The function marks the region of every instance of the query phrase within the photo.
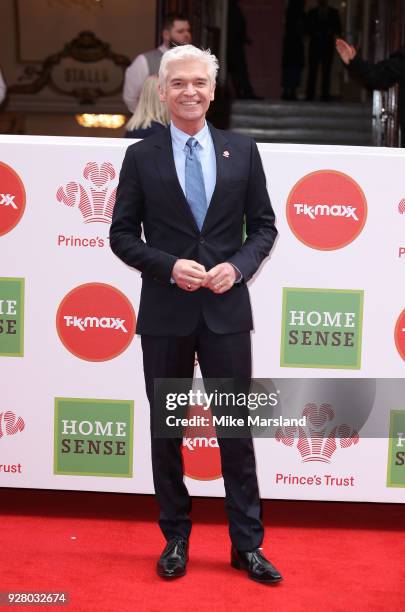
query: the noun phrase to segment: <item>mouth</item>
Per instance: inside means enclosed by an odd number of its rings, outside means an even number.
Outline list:
[[[183,106],[190,107],[194,107],[200,104],[200,101],[185,101],[181,102],[182,107]]]

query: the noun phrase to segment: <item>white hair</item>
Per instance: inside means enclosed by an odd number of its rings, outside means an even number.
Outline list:
[[[200,49],[190,44],[175,46],[163,54],[159,71],[159,83],[161,88],[164,88],[166,83],[168,72],[168,64],[175,61],[185,60],[186,59],[198,60],[206,64],[210,80],[213,86],[215,85],[217,73],[219,68],[219,64],[216,56],[211,53],[209,49],[205,50]]]

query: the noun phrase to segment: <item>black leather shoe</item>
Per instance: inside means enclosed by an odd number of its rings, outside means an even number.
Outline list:
[[[282,580],[282,576],[278,571],[265,557],[259,548],[251,552],[246,552],[238,551],[236,548],[232,547],[231,554],[231,564],[234,568],[247,571],[249,578],[261,583],[269,584],[272,583],[276,583]]]
[[[186,566],[188,559],[188,540],[178,537],[169,540],[157,563],[157,573],[160,577],[167,578],[174,578],[184,576],[186,573]]]

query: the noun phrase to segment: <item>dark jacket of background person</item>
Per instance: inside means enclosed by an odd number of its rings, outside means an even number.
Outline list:
[[[252,43],[247,35],[246,20],[240,7],[238,0],[229,0],[228,7],[227,46],[227,67],[235,92],[236,98],[256,98],[250,81],[245,51],[245,45]]]
[[[309,37],[308,70],[307,93],[307,100],[312,100],[315,98],[318,66],[321,65],[322,69],[322,99],[325,101],[329,100],[330,94],[330,79],[333,60],[336,36],[340,35],[341,31],[341,25],[339,13],[336,9],[328,6],[326,1],[319,0],[319,6],[309,11],[306,20],[306,30]]]
[[[142,139],[157,133],[165,129],[165,126],[158,122],[152,121],[150,127],[146,128],[140,128],[126,131],[125,136],[127,138],[138,139]]]
[[[405,45],[392,53],[388,58],[377,63],[373,63],[362,59],[357,55],[349,63],[348,68],[351,74],[359,77],[366,86],[372,89],[387,89],[399,83],[399,122],[401,127],[403,146],[405,137]]]
[[[334,54],[335,37],[341,34],[341,23],[339,13],[337,9],[327,6],[319,6],[312,9],[307,13],[306,22],[306,30],[310,40],[310,48],[320,56],[327,52]]]
[[[286,10],[285,27],[283,42],[282,69],[282,77],[283,99],[296,99],[296,89],[300,84],[301,76],[305,61],[304,50],[305,16],[304,10],[305,6],[305,0],[290,0]]]

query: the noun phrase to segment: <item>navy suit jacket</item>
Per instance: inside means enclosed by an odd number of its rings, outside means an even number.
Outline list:
[[[275,218],[268,194],[260,156],[255,141],[245,136],[219,130],[209,125],[215,148],[217,170],[216,185],[202,229],[198,228],[177,177],[169,128],[128,148],[122,166],[110,234],[110,245],[115,254],[127,264],[141,271],[143,280],[137,328],[137,334],[167,336],[183,336],[194,332],[202,314],[207,325],[213,332],[221,334],[248,331],[253,327],[247,281],[251,278],[270,251],[276,237]],[[242,272],[243,281],[220,296],[205,288],[192,292],[185,291],[170,282],[173,266],[178,258],[195,260],[205,266],[207,271],[218,263],[231,262]],[[246,219],[246,241],[243,235],[243,220]]]

